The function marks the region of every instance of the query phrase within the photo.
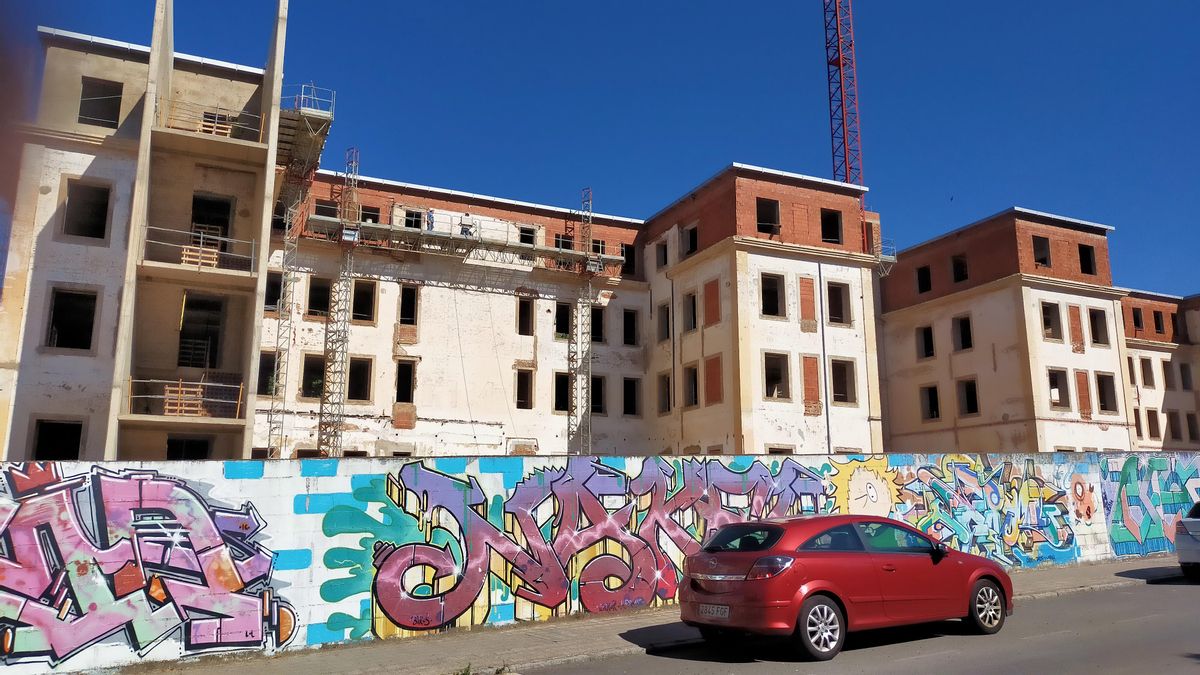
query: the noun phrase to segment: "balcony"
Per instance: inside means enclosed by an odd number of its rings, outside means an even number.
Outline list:
[[[141,266],[145,273],[185,283],[205,283],[220,276],[227,283],[242,289],[253,289],[257,262],[257,242],[223,237],[202,225],[193,225],[190,231],[148,226]]]
[[[244,425],[245,409],[245,397],[244,384],[236,374],[210,373],[202,376],[200,381],[157,379],[129,379],[127,414],[120,416],[123,422],[138,423],[142,426],[185,425],[238,428]]]
[[[178,99],[164,99],[159,102],[153,138],[156,144],[165,149],[184,152],[192,152],[246,162],[258,163],[266,160],[266,138],[261,115],[253,113]]]

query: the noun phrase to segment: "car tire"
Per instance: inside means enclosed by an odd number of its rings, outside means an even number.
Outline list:
[[[1005,611],[1003,594],[994,582],[983,578],[975,584],[971,592],[969,613],[965,620],[978,634],[995,634],[1001,629],[1005,621]]]
[[[1192,563],[1183,563],[1181,566],[1181,570],[1184,576],[1189,580],[1195,582],[1200,582],[1200,564]]]
[[[829,596],[817,595],[807,599],[802,605],[794,637],[803,656],[812,660],[823,661],[832,659],[842,650],[846,635],[846,621],[841,608]]]

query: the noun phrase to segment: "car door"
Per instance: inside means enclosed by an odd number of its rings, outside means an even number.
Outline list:
[[[882,602],[882,593],[872,557],[863,544],[852,524],[847,523],[826,530],[805,541],[797,550],[797,559],[803,565],[809,579],[826,581],[835,592],[846,602],[850,620],[855,628],[867,628],[887,624],[887,619]]]
[[[940,560],[931,541],[915,531],[894,523],[881,521],[869,521],[855,524],[871,553],[882,594],[884,611],[890,620],[903,623],[935,620],[952,617],[956,585],[944,569],[938,566]]]

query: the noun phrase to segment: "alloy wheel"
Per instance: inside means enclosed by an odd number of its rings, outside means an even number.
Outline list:
[[[840,626],[838,618],[832,608],[824,604],[818,604],[812,608],[808,615],[806,625],[807,635],[811,644],[820,652],[829,652],[837,645],[840,635]]]
[[[982,585],[976,595],[975,606],[976,614],[980,622],[988,628],[993,628],[1000,622],[1002,615],[1001,601],[997,592],[992,585]]]

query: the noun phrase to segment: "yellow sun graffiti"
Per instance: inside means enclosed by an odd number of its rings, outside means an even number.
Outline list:
[[[896,483],[897,471],[889,469],[886,456],[872,456],[861,459],[834,460],[826,477],[830,487],[830,495],[835,505],[835,511],[839,513],[882,516],[887,517],[891,512],[894,504],[900,500],[900,486]]]

